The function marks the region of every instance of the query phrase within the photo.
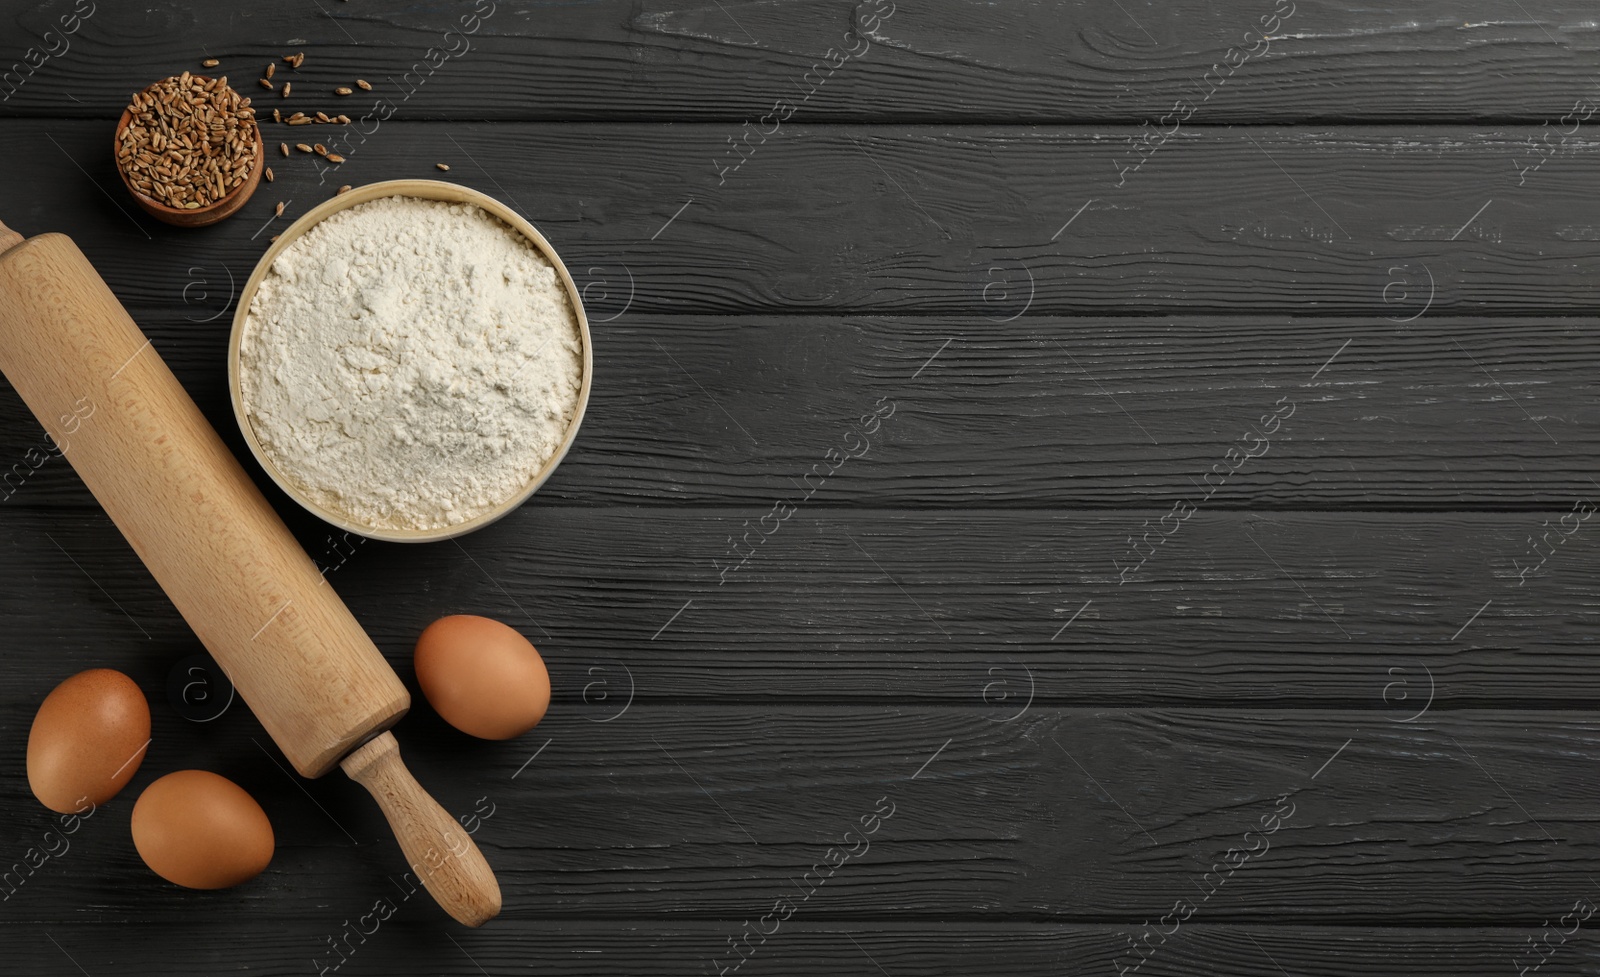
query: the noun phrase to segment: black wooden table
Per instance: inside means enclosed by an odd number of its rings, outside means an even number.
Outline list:
[[[16,974],[1095,974],[1573,974],[1600,965],[1600,688],[1596,450],[1597,34],[1592,3],[1125,0],[619,3],[119,0],[0,0],[0,218],[24,233],[71,233],[236,451],[223,364],[234,296],[274,232],[346,183],[441,176],[507,201],[545,232],[582,286],[596,344],[594,393],[579,441],[551,481],[513,517],[459,541],[417,547],[345,540],[262,485],[406,681],[416,634],[443,613],[486,613],[521,629],[545,654],[557,692],[546,721],[509,744],[468,740],[418,702],[400,730],[411,767],[450,810],[469,817],[505,892],[504,914],[473,932],[397,885],[404,863],[375,806],[343,776],[300,781],[243,705],[195,723],[168,704],[168,680],[199,644],[65,462],[41,464],[0,505],[0,871],[0,968]],[[287,106],[367,117],[332,175],[297,154],[237,217],[209,230],[177,232],[137,215],[110,165],[111,126],[132,90],[213,56],[247,94],[267,60],[305,51]],[[152,700],[155,741],[134,782],[37,867],[18,873],[56,821],[29,794],[22,758],[33,710],[57,680],[97,665],[126,670]],[[151,875],[129,842],[128,812],[145,783],[185,766],[223,772],[262,801],[279,844],[267,873],[227,892],[185,892]],[[0,468],[24,462],[45,436],[8,386],[0,394]],[[269,145],[306,134],[267,123]],[[333,96],[359,76],[375,90]]]

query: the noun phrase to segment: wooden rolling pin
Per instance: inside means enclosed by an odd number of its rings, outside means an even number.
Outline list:
[[[417,876],[442,907],[461,923],[477,927],[497,914],[502,903],[496,879],[469,834],[410,777],[389,729],[409,709],[409,694],[400,680],[79,249],[64,234],[45,234],[26,240],[0,223],[0,367],[292,764],[304,777],[320,777],[338,764],[376,798]]]

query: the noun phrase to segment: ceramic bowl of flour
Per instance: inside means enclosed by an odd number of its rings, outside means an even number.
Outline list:
[[[452,538],[485,526],[515,509],[545,482],[568,451],[584,416],[592,374],[592,347],[579,292],[554,249],[528,221],[495,199],[459,185],[429,180],[397,180],[365,185],[326,201],[295,221],[264,254],[240,295],[229,347],[229,385],[236,417],[250,451],[280,488],[308,510],[344,530],[389,541],[420,542]]]

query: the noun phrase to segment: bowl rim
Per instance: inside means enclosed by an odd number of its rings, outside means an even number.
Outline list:
[[[245,180],[221,198],[203,207],[193,209],[175,208],[140,191],[131,182],[128,174],[116,156],[123,132],[131,121],[131,105],[125,105],[113,133],[113,166],[126,190],[147,210],[191,219],[210,214],[234,202],[236,196],[242,193],[247,198],[253,194],[259,181],[259,175],[265,168],[266,146],[259,119],[252,117],[251,122],[256,144],[255,162]],[[149,84],[135,94],[143,93],[180,73],[165,77]],[[215,80],[210,76],[191,72],[191,77],[207,81]]]
[[[507,205],[480,191],[447,181],[424,179],[397,179],[364,184],[322,202],[295,220],[261,256],[239,295],[233,319],[227,355],[229,393],[236,421],[253,456],[278,487],[301,507],[342,530],[372,539],[409,543],[451,540],[489,525],[516,510],[546,482],[572,446],[585,415],[592,382],[593,359],[591,335],[580,292],[558,254],[536,227]],[[282,473],[268,457],[258,440],[241,397],[241,347],[245,326],[255,294],[278,256],[290,245],[327,217],[362,203],[389,196],[407,196],[456,203],[473,203],[524,235],[554,267],[571,303],[582,346],[582,380],[572,417],[555,452],[520,491],[492,509],[459,524],[423,530],[368,526],[316,503]]]

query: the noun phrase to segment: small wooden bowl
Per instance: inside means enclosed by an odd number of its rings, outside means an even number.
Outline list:
[[[580,294],[560,256],[537,229],[510,207],[478,191],[452,183],[432,180],[390,180],[364,185],[327,200],[308,211],[282,232],[259,260],[239,296],[231,331],[227,364],[230,398],[243,438],[261,467],[290,498],[323,520],[350,533],[391,542],[428,542],[454,538],[487,526],[518,508],[548,479],[573,444],[585,414],[593,372],[592,341]],[[463,523],[435,529],[419,530],[366,526],[313,502],[273,464],[257,439],[243,401],[240,380],[242,342],[246,320],[256,292],[280,253],[326,217],[368,201],[389,196],[411,197],[477,205],[529,239],[555,269],[570,301],[582,345],[582,380],[574,412],[559,447],[521,491],[493,509]]]
[[[123,133],[132,120],[133,114],[129,108],[125,108],[115,130],[113,140],[113,163],[125,187],[142,209],[155,218],[171,225],[183,227],[199,227],[214,224],[236,213],[252,195],[259,183],[265,166],[265,146],[258,121],[251,124],[256,146],[255,161],[243,182],[220,200],[196,209],[174,208],[147,195],[133,186],[128,174],[118,162],[116,154],[121,142]],[[209,82],[208,76],[194,75],[199,80]]]

